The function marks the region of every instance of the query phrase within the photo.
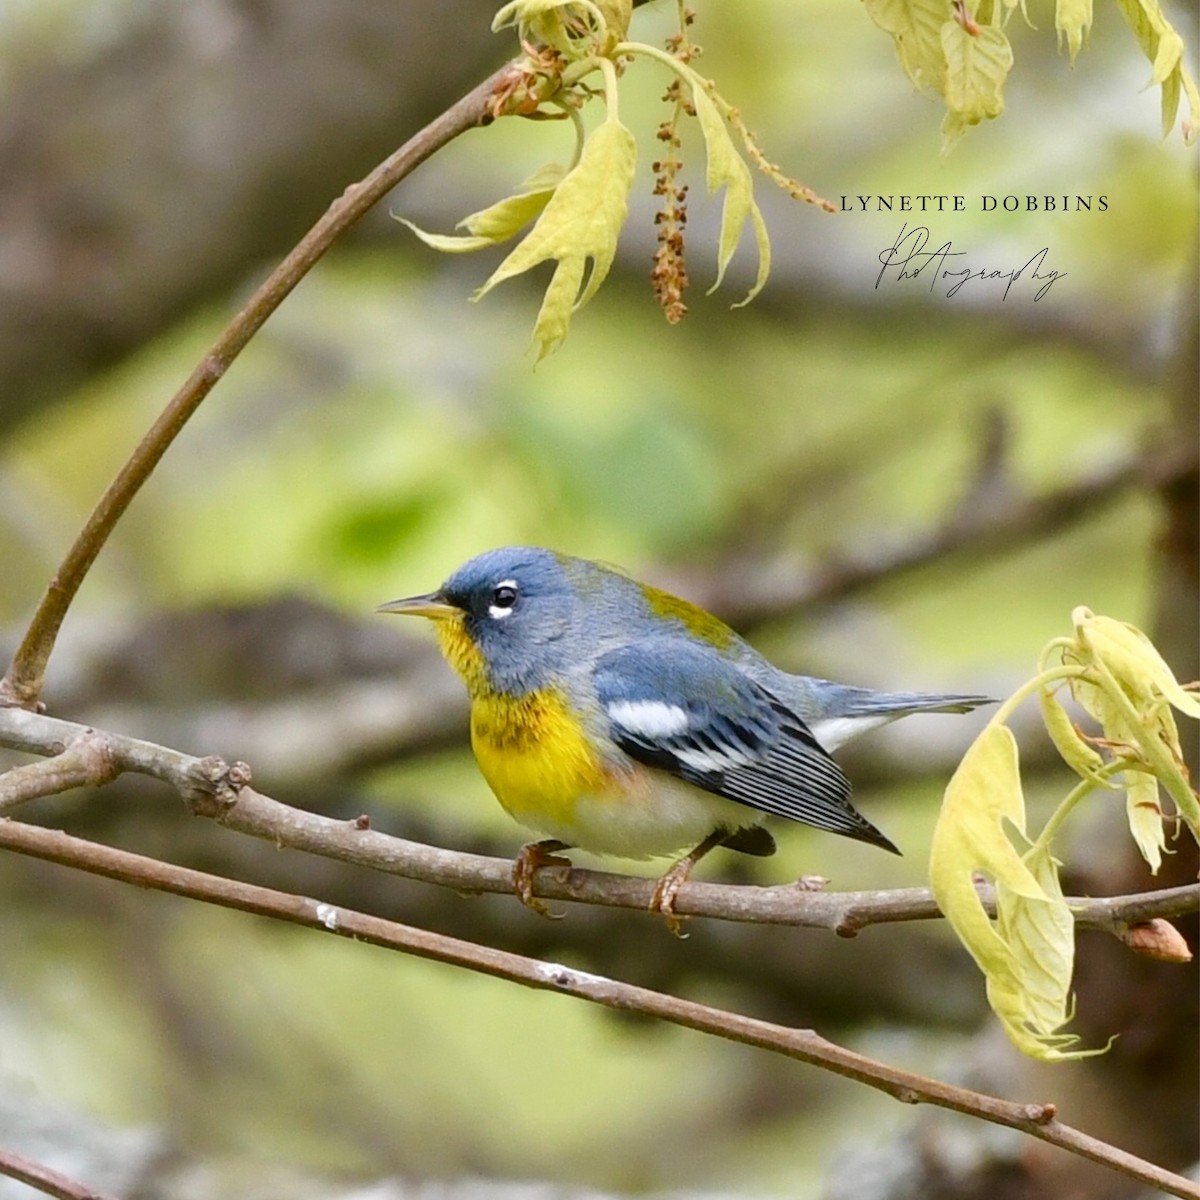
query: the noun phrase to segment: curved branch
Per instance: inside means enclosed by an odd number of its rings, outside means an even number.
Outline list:
[[[612,1009],[635,1012],[718,1037],[777,1053],[864,1084],[909,1104],[927,1103],[1012,1128],[1091,1160],[1185,1200],[1200,1200],[1200,1186],[1058,1121],[1054,1104],[1013,1102],[905,1071],[846,1049],[811,1030],[790,1028],[553,963],[541,961],[294,895],[158,861],[20,822],[4,821],[0,823],[0,847],[122,881],[273,918],[476,971],[533,988],[563,993]]]
[[[0,709],[0,745],[70,763],[72,771],[19,767],[0,777],[0,813],[38,795],[51,795],[81,783],[103,783],[125,771],[153,776],[176,789],[194,813],[272,843],[462,892],[513,893],[511,860],[447,850],[372,830],[368,817],[346,822],[286,805],[249,788],[249,768],[213,757],[197,758],[169,748],[18,709]],[[675,905],[678,915],[825,929],[850,938],[869,925],[938,918],[942,915],[929,889],[914,888],[857,892],[820,892],[796,883],[767,887],[690,882],[679,891]],[[1200,910],[1200,884],[1128,896],[1069,899],[1078,925],[1124,936],[1129,927],[1156,918],[1169,918]],[[542,867],[537,873],[535,890],[538,897],[648,911],[655,884],[651,879],[566,867]],[[94,763],[97,775],[83,779],[79,765]]]
[[[331,245],[397,183],[450,140],[489,118],[488,100],[511,69],[506,64],[414,136],[361,181],[348,187],[264,282],[224,330],[151,427],[102,496],[50,582],[0,685],[0,704],[32,708],[41,694],[45,670],[65,614],[79,587],[114,526],[192,414],[262,325]]]

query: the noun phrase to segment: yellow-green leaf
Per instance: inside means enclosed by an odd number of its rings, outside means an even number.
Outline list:
[[[1200,839],[1200,802],[1188,778],[1171,705],[1192,717],[1200,711],[1200,698],[1180,686],[1152,643],[1134,626],[1095,614],[1081,606],[1071,614],[1076,631],[1076,643],[1064,650],[1064,661],[1084,666],[1086,677],[1071,679],[1072,692],[1081,705],[1103,726],[1105,739],[1130,746],[1130,754],[1166,788],[1192,832]]]
[[[1152,67],[1151,82],[1162,86],[1162,123],[1164,136],[1169,133],[1175,122],[1181,93],[1186,94],[1189,104],[1189,116],[1182,127],[1187,144],[1194,143],[1200,118],[1200,93],[1193,78],[1183,63],[1183,41],[1162,12],[1158,0],[1116,0]]]
[[[997,937],[974,887],[973,874],[981,870],[997,880],[1004,879],[1011,890],[1035,899],[1046,899],[1042,887],[1023,864],[1004,827],[1006,822],[1024,836],[1025,808],[1019,775],[1016,741],[1005,725],[988,725],[971,746],[947,786],[932,841],[930,865],[931,885],[942,911],[986,971],[976,948],[986,949]],[[959,923],[979,933],[978,939],[964,935]]]
[[[1090,30],[1093,18],[1093,0],[1057,0],[1055,19],[1055,24],[1060,46],[1064,38],[1067,42],[1071,66],[1074,66],[1076,57]]]
[[[558,347],[567,335],[571,314],[593,296],[610,270],[620,232],[627,215],[627,203],[636,161],[636,145],[631,132],[611,117],[596,128],[586,140],[578,164],[562,179],[533,228],[474,295],[477,300],[500,283],[550,259],[557,262],[535,324],[534,335],[539,360]],[[592,267],[585,281],[589,261]]]
[[[1075,1035],[1058,1032],[1072,1018],[1069,991],[1073,969],[1074,920],[1062,894],[1057,862],[1041,844],[1029,848],[1022,860],[1043,889],[1045,900],[1036,900],[1010,890],[1001,879],[997,881],[997,933],[1011,949],[1016,992],[1009,989],[1012,981],[1002,973],[988,979],[989,1002],[1002,1020],[1011,1040],[1026,1054],[1046,1061],[1082,1057],[1099,1051],[1070,1051],[1066,1048],[1079,1041]]]
[[[481,211],[471,214],[459,222],[459,226],[467,229],[472,235],[486,239],[495,245],[511,238],[543,211],[565,174],[565,170],[560,164],[548,164],[523,184],[517,193]]]
[[[1104,787],[1115,786],[1098,774],[1105,763],[1099,753],[1080,736],[1067,712],[1052,690],[1043,687],[1040,694],[1040,701],[1044,722],[1048,733],[1063,759],[1080,776]]]
[[[496,244],[492,238],[477,236],[435,234],[424,230],[406,218],[396,217],[399,221],[413,232],[419,239],[432,248],[441,252],[454,254],[472,252],[488,248]]]
[[[596,7],[601,13],[607,25],[608,31],[611,37],[618,41],[624,40],[627,36],[632,15],[632,0],[595,0]]]
[[[1019,774],[1016,742],[1006,725],[989,725],[969,749],[947,787],[931,846],[930,879],[939,906],[985,975],[989,1000],[1014,1044],[1031,1056],[1049,1060],[1077,1057],[1080,1052],[1065,1049],[1075,1038],[1057,1032],[1067,1018],[1067,1000],[1073,949],[1073,931],[1049,853],[1035,847],[1023,860],[1007,830],[1025,839],[1025,808]],[[993,925],[975,889],[974,873],[981,870],[995,881],[1001,918]]]
[[[948,109],[958,114],[970,125],[987,118],[994,118],[1004,111],[1003,86],[1014,61],[1011,46],[1003,30],[995,26],[981,26],[973,36],[958,21],[948,20],[941,26],[941,40],[947,64],[945,96]]]
[[[563,168],[555,163],[542,168],[513,195],[483,210],[469,215],[458,223],[458,227],[467,229],[470,235],[441,235],[427,232],[405,218],[397,218],[431,248],[448,253],[463,253],[487,248],[507,241],[545,209],[564,173]]]
[[[592,53],[604,52],[626,35],[631,14],[631,0],[513,0],[500,8],[493,20],[492,27],[493,32],[515,25],[522,43],[539,43],[554,47],[570,60]]]
[[[1107,666],[1128,697],[1163,698],[1186,715],[1200,720],[1200,697],[1184,689],[1149,638],[1133,625],[1093,613],[1084,606],[1073,610],[1072,618],[1079,641]]]
[[[942,139],[941,144],[941,153],[946,155],[976,122],[968,120],[960,113],[947,110],[943,117],[941,128]]]
[[[1027,9],[1027,0],[1003,0],[1003,6],[1004,10],[1003,17],[1004,22],[1007,22],[1013,10],[1019,8],[1022,16],[1027,26],[1032,29],[1036,28],[1033,24],[1029,17]]]
[[[1130,831],[1143,857],[1150,867],[1152,873],[1157,874],[1166,842],[1162,810],[1159,803],[1159,787],[1157,779],[1153,775],[1133,770],[1126,772],[1127,793],[1126,804]]]
[[[944,0],[865,0],[866,12],[878,26],[893,37],[898,58],[903,68],[916,87],[942,93],[944,89],[946,64],[941,38],[941,28],[947,17],[948,7]]]
[[[707,160],[707,186],[710,196],[725,187],[718,252],[718,272],[710,293],[720,286],[748,218],[752,223],[759,259],[755,282],[738,306],[748,303],[764,286],[770,271],[771,251],[766,225],[753,196],[753,179],[748,166],[737,151],[723,116],[698,80],[691,88],[696,114],[705,139]]]

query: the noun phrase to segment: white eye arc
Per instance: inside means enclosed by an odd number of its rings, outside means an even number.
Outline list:
[[[517,598],[518,593],[515,580],[507,579],[499,582],[494,589],[492,595],[492,602],[489,606],[488,611],[489,616],[494,619],[502,619],[511,615]]]

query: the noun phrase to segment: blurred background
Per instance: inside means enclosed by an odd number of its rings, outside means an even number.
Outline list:
[[[571,149],[569,127],[511,120],[466,135],[423,167],[304,280],[207,401],[121,524],[71,612],[44,693],[52,714],[253,765],[256,786],[282,800],[448,847],[511,855],[522,841],[469,760],[463,697],[425,632],[371,615],[377,603],[432,587],[469,554],[525,541],[610,561],[716,609],[783,667],[883,688],[1009,692],[1080,603],[1148,630],[1185,681],[1197,668],[1197,200],[1195,152],[1161,131],[1149,64],[1108,0],[1073,71],[1055,49],[1051,4],[1009,24],[1016,55],[1004,114],[940,157],[939,104],[912,91],[888,39],[857,5],[763,1],[697,5],[702,62],[778,164],[824,195],[964,194],[967,211],[927,216],[933,248],[950,239],[965,265],[1009,271],[1047,247],[1046,267],[1065,273],[1037,303],[1032,285],[970,284],[958,293],[876,276],[903,218],[879,212],[827,215],[758,184],[776,258],[766,292],[734,312],[756,268],[749,244],[712,297],[718,206],[705,200],[698,144],[690,143],[689,318],[668,328],[647,285],[654,240],[651,162],[665,78],[645,62],[627,72],[621,115],[640,137],[639,176],[614,273],[558,353],[534,369],[528,339],[544,278],[522,279],[469,303],[501,254],[444,258],[418,243],[388,211],[442,232]],[[0,1143],[126,1197],[450,1195],[624,1194],[901,1198],[1137,1197],[1127,1181],[1024,1138],[948,1114],[917,1112],[796,1063],[512,986],[10,857],[0,863]],[[511,53],[483,0],[0,0],[0,641],[7,652],[99,491],[238,305],[335,196]],[[988,1019],[980,976],[943,927],[886,927],[845,942],[826,933],[694,923],[682,943],[644,915],[577,908],[549,923],[505,897],[466,898],[265,846],[188,815],[161,786],[127,781],[29,806],[20,816],[123,846],[807,1027],[903,1066],[1020,1099],[1055,1101],[1063,1119],[1177,1170],[1196,1162],[1197,972],[1137,958],[1104,934],[1081,935],[1076,1029],[1089,1046],[1120,1035],[1107,1056],[1048,1070],[1021,1060]],[[780,855],[760,863],[712,855],[702,876],[775,883],[818,872],[840,889],[920,885],[940,792],[979,719],[928,716],[884,730],[841,754],[864,812],[906,851],[902,860],[802,827],[779,830]],[[1119,795],[1073,817],[1065,847],[1069,891],[1110,895],[1155,886],[1131,847]],[[1043,818],[1069,786],[1030,715],[1022,745],[1032,820]],[[979,211],[983,196],[1092,196],[1092,211]],[[674,13],[660,0],[635,17],[635,35],[661,44]],[[1195,879],[1195,847],[1181,841],[1157,884]],[[1196,9],[1168,5],[1194,65]]]

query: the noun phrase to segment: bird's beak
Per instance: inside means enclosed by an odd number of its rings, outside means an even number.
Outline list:
[[[375,612],[419,616],[435,620],[442,620],[460,613],[460,609],[446,601],[438,591],[433,593],[395,600],[379,606]]]

